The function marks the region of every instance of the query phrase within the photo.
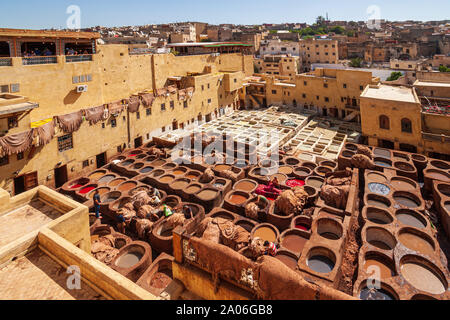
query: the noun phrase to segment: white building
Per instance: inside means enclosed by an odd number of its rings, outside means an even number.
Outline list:
[[[284,55],[289,54],[292,56],[299,56],[299,43],[294,41],[283,41],[279,40],[261,40],[260,56],[269,55],[279,55],[283,54]]]

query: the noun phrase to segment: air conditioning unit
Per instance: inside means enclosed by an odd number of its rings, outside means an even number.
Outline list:
[[[88,85],[78,85],[77,88],[77,93],[87,92],[88,90]]]

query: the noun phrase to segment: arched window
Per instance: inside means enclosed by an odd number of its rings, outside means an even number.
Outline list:
[[[412,123],[409,119],[405,118],[404,117],[401,121],[401,126],[402,132],[411,133],[412,133]]]
[[[386,116],[385,115],[381,115],[379,118],[379,122],[380,126],[381,129],[385,129],[389,130],[390,129],[390,125],[389,118]]]

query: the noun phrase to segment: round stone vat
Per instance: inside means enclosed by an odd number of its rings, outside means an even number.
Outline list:
[[[430,164],[435,167],[439,169],[448,170],[450,169],[450,164],[447,163],[443,161],[437,160],[432,160],[431,162],[430,160]]]
[[[390,213],[386,210],[376,207],[364,207],[362,212],[362,216],[370,222],[382,225],[386,225],[391,224],[394,220]]]
[[[120,209],[126,204],[132,201],[132,198],[130,197],[122,197],[118,199],[111,203],[110,202],[109,208],[110,212],[114,212],[119,210]]]
[[[166,220],[163,220],[155,226],[150,234],[150,242],[155,250],[169,254],[172,254],[173,250],[173,230],[172,226],[168,224]]]
[[[317,221],[317,232],[320,236],[329,240],[338,240],[342,238],[343,232],[343,228],[341,224],[335,220],[333,219],[326,218],[322,218]]]
[[[368,184],[368,188],[370,191],[370,192],[381,195],[386,196],[390,193],[391,189],[390,187],[385,184],[380,183],[376,182],[371,182],[369,183]]]
[[[116,271],[120,273],[135,283],[139,279],[152,262],[152,250],[149,244],[141,241],[134,241],[122,248],[112,263],[112,268]]]
[[[395,238],[390,232],[385,229],[377,227],[370,227],[366,229],[366,241],[373,246],[383,250],[393,250],[395,247],[397,242]]]
[[[124,194],[126,194],[131,190],[137,187],[138,183],[135,181],[127,181],[119,185],[116,189]]]
[[[430,169],[426,169],[424,172],[425,175],[431,179],[436,180],[447,181],[445,182],[450,181],[450,174],[442,170]]]
[[[326,160],[321,162],[320,161],[319,165],[322,166],[328,167],[332,169],[332,170],[336,169],[338,165],[337,163],[333,161]]]
[[[191,183],[183,190],[182,191],[184,197],[190,201],[194,201],[194,195],[198,193],[203,187],[201,184],[197,183]]]
[[[288,176],[284,174],[280,173],[275,173],[277,174],[271,175],[269,179],[272,180],[275,178],[277,178],[277,179],[280,184],[284,184],[288,179]]]
[[[173,181],[173,182],[169,184],[169,189],[170,189],[177,195],[182,196],[182,191],[183,191],[189,186],[191,182],[189,179],[185,178],[180,178]]]
[[[123,194],[119,191],[111,191],[113,192],[109,192],[101,196],[101,203],[104,204],[109,204],[115,201],[121,197],[122,195]]]
[[[409,209],[398,209],[395,214],[398,221],[402,224],[420,229],[424,229],[426,228],[428,224],[426,219],[419,212]]]
[[[104,176],[107,172],[107,170],[98,170],[96,171],[95,171],[89,175],[89,177],[91,180],[95,180],[96,181],[100,178]]]
[[[307,241],[309,241],[309,234],[301,230],[297,229],[289,229],[285,231],[280,235],[280,242],[282,247],[294,253],[299,257],[301,256],[304,247]]]
[[[268,223],[258,224],[252,231],[251,234],[252,239],[257,237],[265,241],[275,242],[278,240],[279,236],[279,232],[277,228],[273,225]]]
[[[310,186],[319,190],[321,189],[324,183],[324,178],[321,177],[311,176],[307,178],[306,177],[305,184],[308,186]]]
[[[140,174],[148,174],[154,170],[154,167],[150,166],[146,166],[141,169],[139,171]]]
[[[235,216],[231,213],[224,210],[220,210],[220,207],[217,211],[210,214],[208,216],[212,218],[220,218],[234,222],[236,220],[236,216]]]
[[[161,167],[165,165],[166,163],[166,161],[162,159],[158,159],[156,160],[152,162],[151,161],[151,166],[156,167],[154,168],[158,167]]]
[[[84,186],[77,191],[78,194],[84,197],[85,196],[88,194],[90,195],[91,192],[97,188],[98,188],[98,184],[91,184]],[[109,187],[108,190],[110,190]]]
[[[348,150],[344,150],[341,155],[342,155],[342,157],[350,159],[357,153],[349,151]]]
[[[253,180],[248,179],[244,179],[239,181],[235,184],[233,189],[238,191],[242,191],[250,193],[254,192],[258,186],[258,183]]]
[[[128,195],[132,197],[139,193],[143,191],[148,193],[150,191],[150,187],[145,185],[141,185],[131,189],[128,193]]]
[[[369,251],[365,253],[362,269],[365,273],[375,278],[379,278],[384,279],[390,278],[396,275],[394,261],[388,256],[378,252],[374,251]]]
[[[128,180],[125,178],[117,178],[111,181],[107,184],[109,186],[107,187],[115,188],[119,185],[123,183]]]
[[[319,176],[323,177],[327,174],[333,172],[333,171],[330,167],[324,166],[320,166],[314,169],[314,173]]]
[[[406,162],[400,161],[396,161],[398,162],[394,162],[394,167],[397,169],[408,172],[414,172],[415,170],[414,166]]]
[[[353,151],[356,151],[358,147],[357,146],[357,145],[349,143],[348,143],[346,144],[345,145],[345,149]]]
[[[250,198],[251,197],[249,193],[242,191],[237,191],[235,190],[230,192],[225,196],[224,203],[224,208],[233,212],[243,215],[245,214],[245,206],[248,202]]]
[[[425,233],[408,227],[400,230],[398,236],[399,242],[409,249],[424,255],[431,257],[435,256],[435,245],[433,239]]]
[[[176,178],[175,176],[170,174],[166,174],[158,178],[159,183],[161,184],[161,188],[162,188],[165,190],[167,190],[169,186]]]
[[[392,167],[392,161],[386,158],[380,157],[375,157],[374,159],[374,163],[375,165],[383,168],[384,167],[388,168],[391,167]]]
[[[75,180],[73,180],[65,184],[62,188],[65,191],[73,192],[79,190],[89,183],[90,183],[91,180],[88,178],[83,177]]]
[[[292,219],[290,227],[292,229],[297,229],[309,232],[311,229],[312,221],[310,217],[304,216],[297,216]]]
[[[288,267],[293,270],[295,270],[297,269],[298,261],[298,256],[295,254],[289,251],[285,250],[278,250],[277,255],[274,257],[283,263]]]
[[[414,255],[404,255],[400,262],[400,273],[405,280],[416,289],[431,294],[443,294],[447,290],[448,286],[447,280],[442,272],[438,267],[428,260]]]
[[[293,176],[293,167],[289,166],[280,166],[278,169],[278,173],[280,173],[284,174],[288,176]]]
[[[170,208],[173,209],[178,208],[181,203],[182,202],[180,197],[173,195],[169,195],[171,196],[167,196],[164,203],[165,204]]]
[[[312,271],[323,274],[327,274],[333,271],[335,267],[336,263],[336,255],[330,250],[324,247],[314,247],[308,252],[306,262],[307,265]]]
[[[216,189],[218,188],[210,187],[206,187],[201,190],[195,195],[196,200],[195,202],[199,203],[204,206],[206,211],[209,211],[218,206],[222,203],[223,199],[223,191]]]
[[[101,196],[111,191],[111,188],[107,187],[102,187],[98,188],[96,187],[92,190],[89,193],[89,190],[91,186],[87,186],[88,189],[83,191],[88,193],[87,198],[92,199],[95,193],[95,191],[98,191],[100,196]],[[92,185],[95,186],[97,185]]]
[[[185,175],[185,178],[190,179],[192,181],[198,181],[199,177],[201,176],[201,172],[197,171],[193,171],[192,170],[188,171]]]
[[[388,286],[382,282],[381,283],[381,288],[369,288],[367,285],[367,281],[363,281],[361,287],[359,291],[359,298],[362,300],[399,300],[398,295],[390,286]]]
[[[391,151],[387,149],[378,148],[374,148],[373,151],[374,156],[377,157],[381,157],[386,159],[390,159],[391,157]]]
[[[143,162],[137,162],[130,168],[133,170],[139,171],[141,169],[145,166],[145,163]]]
[[[117,175],[113,174],[108,174],[101,177],[97,180],[99,185],[105,185],[107,184],[116,178],[117,178]]]
[[[118,166],[123,167],[129,167],[136,162],[134,159],[127,159],[123,161],[118,164]]]
[[[172,269],[173,257],[163,253],[156,260],[147,270],[142,277],[138,280],[137,284],[156,296],[159,296],[169,285],[173,280],[173,274]]]
[[[371,172],[367,174],[367,182],[385,183],[388,181],[385,175],[384,175],[380,173],[375,172]]]
[[[302,164],[302,166],[307,168],[311,170],[312,171],[313,171],[319,166],[316,163],[308,161],[304,161]]]
[[[408,178],[404,177],[393,177],[391,180],[391,186],[395,189],[399,191],[411,191],[416,190],[417,186],[417,183],[414,181]]]
[[[450,197],[450,185],[446,184],[444,184],[440,183],[442,184],[437,184],[437,190],[445,196]]]
[[[401,191],[396,191],[398,192],[394,192],[393,197],[395,203],[401,208],[417,208],[421,206],[421,202],[422,202],[418,196],[412,193]]]
[[[368,206],[376,207],[386,209],[391,207],[391,201],[387,198],[383,196],[375,194],[367,194],[366,196],[366,200],[365,204]]]
[[[312,172],[310,168],[303,166],[299,167],[296,167],[294,170],[293,175],[298,179],[303,181],[312,174]]]
[[[233,223],[237,226],[239,226],[243,228],[250,233],[255,228],[257,224],[256,222],[249,219],[243,218],[239,218]]]
[[[284,159],[284,163],[289,166],[299,166],[301,162],[299,159],[292,157],[287,157]]]
[[[187,168],[183,167],[178,167],[176,168],[175,168],[168,173],[175,175],[176,176],[181,176],[186,174],[188,170]]]

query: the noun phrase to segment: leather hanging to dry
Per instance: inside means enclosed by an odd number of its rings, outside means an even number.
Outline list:
[[[135,113],[139,111],[140,103],[139,97],[135,96],[132,96],[128,101],[128,111],[132,113]]]
[[[167,91],[168,89],[169,93],[173,94],[177,92],[177,90],[178,90],[176,86],[172,85],[170,86],[168,86]]]
[[[55,134],[55,121],[51,121],[35,129],[37,133],[39,140],[39,145],[45,145],[49,143],[53,138]]]
[[[186,91],[187,90],[183,89],[178,91],[179,95],[179,100],[185,100],[186,98]]]
[[[15,154],[23,152],[27,150],[31,147],[33,143],[34,133],[34,129],[2,137],[0,137],[0,147],[2,148],[2,152],[7,155]]]
[[[119,102],[116,102],[109,104],[109,112],[113,115],[117,115],[123,112],[124,111],[124,107],[121,103],[121,101],[117,101]]]
[[[92,125],[97,123],[103,120],[105,120],[104,117],[104,107],[103,105],[101,106],[95,107],[87,109],[84,110],[85,116],[87,121]]]
[[[166,96],[168,91],[167,92],[167,88],[162,88],[160,89],[156,89],[156,96]]]
[[[155,97],[152,93],[149,93],[141,95],[142,102],[145,107],[150,107],[152,106],[155,99]]]
[[[83,115],[82,110],[68,114],[54,117],[56,119],[58,123],[60,128],[66,133],[71,133],[78,130],[80,127],[82,123],[83,119]]]

